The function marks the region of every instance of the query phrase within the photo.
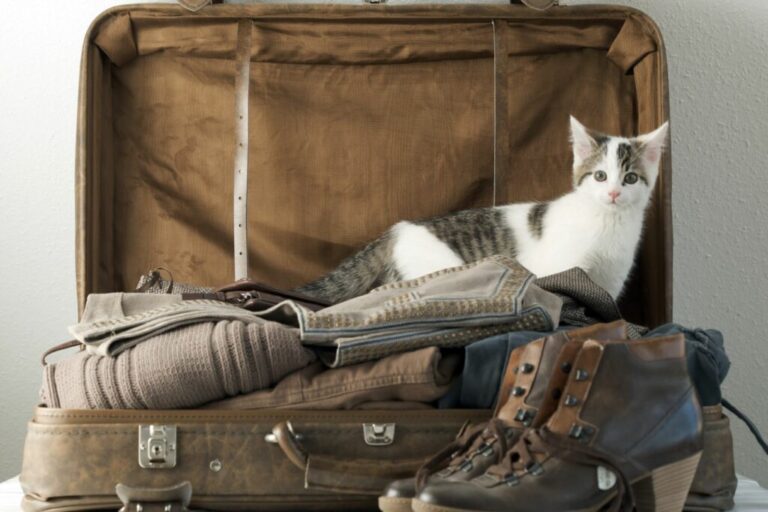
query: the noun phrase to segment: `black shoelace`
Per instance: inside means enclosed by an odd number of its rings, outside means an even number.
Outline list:
[[[722,402],[723,407],[740,419],[746,425],[753,435],[758,443],[768,456],[768,443],[766,442],[758,428],[750,418],[729,401],[723,398],[721,402]]]

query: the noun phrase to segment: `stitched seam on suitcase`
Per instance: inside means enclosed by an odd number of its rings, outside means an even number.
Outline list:
[[[42,430],[29,430],[27,435],[50,436],[84,437],[89,436],[108,436],[112,435],[125,436],[136,436],[135,428],[132,424],[129,431],[125,430],[113,431],[87,430],[65,431],[64,432],[58,431],[54,428]],[[259,431],[254,429],[254,427],[242,427],[242,431],[233,430],[232,428],[222,429],[180,427],[179,430],[184,433],[205,435],[210,434],[221,434],[226,436],[239,437],[251,437],[272,431],[271,427],[264,425],[263,430]],[[414,434],[420,433],[427,434],[449,432],[456,432],[456,426],[422,427],[407,425],[407,429],[409,433]],[[328,429],[320,427],[312,427],[311,430],[321,430],[325,433],[349,434],[350,432],[359,430],[359,424],[353,424],[348,428]]]

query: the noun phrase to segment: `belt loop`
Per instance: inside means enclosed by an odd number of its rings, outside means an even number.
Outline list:
[[[494,148],[493,161],[493,207],[497,202],[497,188],[499,179],[507,175],[509,163],[509,146],[508,101],[508,43],[509,25],[506,20],[492,20],[493,32],[493,65],[494,71],[493,94],[493,144]]]
[[[235,144],[234,164],[233,231],[235,280],[247,278],[249,269],[248,265],[247,220],[248,178],[249,114],[250,67],[252,30],[252,20],[241,20],[238,24],[236,59],[235,88]]]

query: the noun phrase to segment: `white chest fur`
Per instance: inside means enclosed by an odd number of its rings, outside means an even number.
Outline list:
[[[582,268],[599,285],[605,289],[614,297],[618,297],[632,266],[642,227],[643,210],[628,208],[617,211],[582,198],[577,194],[570,194],[550,203],[545,217],[542,237],[538,238],[531,234],[527,224],[531,204],[518,204],[502,207],[517,239],[517,260],[537,276],[547,276],[575,267]]]

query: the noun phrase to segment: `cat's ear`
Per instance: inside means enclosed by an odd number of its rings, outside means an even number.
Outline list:
[[[644,164],[649,167],[656,167],[659,163],[663,152],[667,142],[668,130],[669,123],[666,122],[656,130],[647,134],[641,135],[636,139],[640,142],[640,150]]]
[[[590,134],[588,129],[573,116],[570,116],[571,140],[573,148],[574,158],[574,165],[577,166],[592,154],[595,150],[597,146],[597,142],[595,140]]]

